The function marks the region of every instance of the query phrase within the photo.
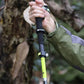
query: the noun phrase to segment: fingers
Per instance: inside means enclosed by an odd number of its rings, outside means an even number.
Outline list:
[[[29,12],[32,12],[32,11],[34,12],[37,11],[38,12],[39,11],[45,12],[45,10],[42,7],[39,7],[39,6],[32,6]],[[37,10],[39,10],[37,11]]]
[[[29,6],[37,5],[36,4],[36,2],[32,1],[30,3],[29,1]]]
[[[44,4],[43,0],[35,0],[35,2],[33,1],[29,2],[30,8],[29,15],[29,19],[34,22],[35,22],[35,18],[37,17],[44,18],[45,16],[45,9],[42,8]]]
[[[29,12],[29,19],[33,22],[35,23],[35,18],[37,17],[44,18],[44,12],[45,12],[43,8],[38,6],[32,6]]]
[[[45,17],[50,17],[50,16],[49,12],[44,9],[44,13]]]
[[[43,19],[44,15],[44,11],[43,11],[36,9],[32,11],[29,13],[29,16],[36,17],[42,17]]]
[[[30,17],[32,15],[34,17],[44,17],[44,12],[46,11],[42,8],[37,6],[32,6],[29,12]]]
[[[33,1],[29,2],[29,4],[30,6],[37,5],[41,7],[45,5],[45,4],[44,0],[35,0],[35,2]]]
[[[30,11],[30,15],[34,15],[35,18],[35,14],[36,15],[40,15],[41,18],[41,16],[44,17],[44,12],[43,11],[35,10],[31,12]],[[37,17],[39,16],[36,16]]]
[[[30,20],[32,20],[34,17],[34,20],[36,16],[37,17],[43,18],[45,16],[41,14],[34,14],[30,16]],[[33,18],[32,19],[32,17],[33,17]],[[35,23],[35,20],[34,21]]]
[[[44,1],[42,0],[35,0],[37,4],[41,4],[44,5]]]

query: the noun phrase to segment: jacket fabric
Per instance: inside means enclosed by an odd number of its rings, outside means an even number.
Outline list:
[[[59,50],[57,51],[62,54],[60,55],[71,65],[75,68],[83,72],[84,72],[84,39],[83,39],[78,36],[72,34],[69,30],[62,26],[58,26],[60,27],[55,29],[57,30],[55,31],[54,32],[49,34],[48,37],[48,41],[54,46],[56,50]]]

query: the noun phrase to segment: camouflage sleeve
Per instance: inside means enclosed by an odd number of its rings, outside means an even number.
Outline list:
[[[54,32],[49,34],[48,36],[48,40],[55,48],[56,50],[57,48],[63,58],[70,64],[75,68],[83,72],[84,72],[84,40],[81,38],[75,35],[72,35],[71,32],[62,26],[58,27],[60,28],[56,28],[56,32],[55,30]]]

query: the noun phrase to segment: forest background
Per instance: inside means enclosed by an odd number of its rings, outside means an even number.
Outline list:
[[[23,17],[23,12],[28,6],[28,2],[32,0],[0,0],[0,84],[41,84],[42,82],[40,58],[37,55],[39,50],[38,47],[37,37],[36,30],[34,27],[32,29],[31,26],[27,23],[26,23]],[[54,16],[56,17],[57,21],[60,25],[62,25],[68,29],[74,34],[79,36],[84,39],[84,0],[45,0]],[[60,55],[54,48],[47,40],[46,35],[45,37],[45,49],[49,54],[50,55],[46,58],[47,72],[48,80],[49,84],[84,84],[84,73],[77,70],[70,66]],[[74,59],[73,60],[74,62]]]

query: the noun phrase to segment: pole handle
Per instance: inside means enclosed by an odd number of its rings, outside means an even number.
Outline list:
[[[43,18],[37,17],[36,18],[36,23],[37,29],[43,29],[42,24]],[[34,1],[36,0],[32,0]]]

